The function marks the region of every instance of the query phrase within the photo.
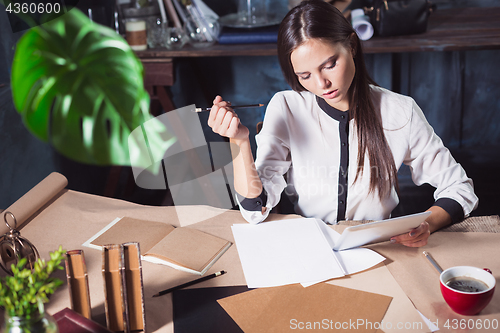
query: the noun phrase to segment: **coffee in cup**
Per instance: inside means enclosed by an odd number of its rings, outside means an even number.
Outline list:
[[[440,286],[443,297],[449,306],[456,312],[463,315],[475,315],[482,311],[489,303],[493,297],[496,281],[494,277],[489,270],[470,266],[456,266],[443,271],[440,276]]]
[[[447,286],[453,289],[464,292],[472,292],[470,293],[479,292],[483,292],[489,288],[487,284],[480,280],[471,277],[465,276],[458,277],[454,277],[448,280],[446,283]]]

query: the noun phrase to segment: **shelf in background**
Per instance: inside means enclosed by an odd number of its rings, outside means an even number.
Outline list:
[[[477,8],[457,8],[438,10],[430,15],[427,32],[422,34],[387,37],[375,37],[363,43],[364,53],[390,53],[436,51],[450,51],[492,49],[500,49],[500,7]],[[204,48],[197,48],[187,45],[179,50],[169,50],[165,48],[149,49],[145,51],[138,51],[137,54],[141,59],[150,58],[204,57],[237,56],[273,56],[277,55],[276,43],[266,43],[264,44],[235,44],[225,45],[217,44]]]

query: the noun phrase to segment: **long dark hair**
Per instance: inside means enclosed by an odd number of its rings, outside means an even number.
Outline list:
[[[352,51],[356,68],[354,78],[350,88],[349,115],[354,121],[356,127],[358,139],[358,166],[354,183],[363,172],[365,156],[367,151],[370,164],[370,183],[369,192],[373,192],[378,189],[381,200],[389,195],[393,186],[398,190],[397,172],[392,153],[385,138],[380,114],[376,110],[370,97],[370,84],[377,85],[370,77],[366,69],[360,40],[349,22],[338,9],[322,0],[303,1],[287,14],[280,25],[278,37],[278,57],[285,79],[292,89],[299,92],[307,90],[300,84],[291,62],[291,53],[309,39],[316,39],[333,44],[340,43],[347,49]]]

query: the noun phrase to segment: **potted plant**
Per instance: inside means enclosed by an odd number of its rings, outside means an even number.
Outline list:
[[[17,43],[11,71],[11,85],[14,104],[28,130],[39,139],[49,143],[61,154],[75,161],[87,164],[136,166],[146,168],[150,166],[150,156],[162,156],[175,139],[167,133],[165,126],[149,114],[149,96],[144,87],[142,64],[125,40],[112,29],[92,22],[78,8],[73,8],[65,14],[28,30]],[[137,136],[130,135],[134,129],[147,123],[146,134]]]
[[[2,328],[2,332],[7,333],[28,333],[42,332],[51,333],[58,332],[57,324],[53,318],[44,311],[44,303],[48,302],[50,294],[53,294],[58,287],[63,284],[62,280],[50,276],[57,270],[62,270],[61,262],[64,258],[66,251],[60,246],[58,250],[50,253],[50,260],[46,261],[40,258],[36,261],[33,271],[25,267],[27,260],[24,258],[20,259],[17,264],[11,267],[13,275],[0,278],[0,306],[4,307],[5,311],[5,320]]]

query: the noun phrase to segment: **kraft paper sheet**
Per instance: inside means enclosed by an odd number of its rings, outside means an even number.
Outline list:
[[[332,330],[338,329],[368,332],[376,332],[379,327],[377,323],[381,322],[392,298],[387,296],[331,285],[323,283],[305,288],[299,284],[289,285],[278,287],[257,289],[219,300],[219,304],[225,309],[238,324],[245,333],[268,332],[289,332],[296,329]]]

